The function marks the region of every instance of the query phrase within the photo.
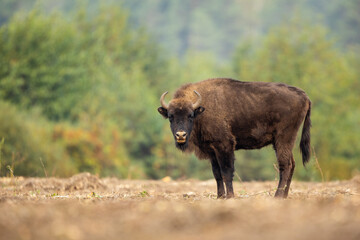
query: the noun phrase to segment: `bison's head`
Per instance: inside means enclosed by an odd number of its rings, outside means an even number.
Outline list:
[[[187,147],[191,132],[192,131],[195,118],[206,109],[200,106],[201,102],[201,96],[198,92],[194,91],[197,96],[197,100],[194,104],[193,102],[184,100],[184,98],[180,99],[176,99],[172,100],[168,105],[164,101],[165,95],[169,92],[166,92],[161,96],[160,101],[162,107],[158,108],[159,113],[164,117],[169,119],[170,123],[171,130],[174,136],[176,147],[184,151]]]

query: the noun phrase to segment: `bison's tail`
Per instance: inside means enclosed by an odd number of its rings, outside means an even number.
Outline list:
[[[301,139],[300,144],[300,150],[302,154],[303,163],[304,167],[305,165],[309,160],[310,156],[310,150],[311,152],[310,145],[310,133],[311,121],[310,117],[311,113],[311,103],[309,100],[309,106],[304,122]]]

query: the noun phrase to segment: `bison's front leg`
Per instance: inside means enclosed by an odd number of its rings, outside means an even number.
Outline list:
[[[213,174],[215,179],[217,183],[217,198],[225,198],[225,190],[223,180],[221,173],[221,170],[217,160],[215,156],[211,158],[211,162]]]
[[[233,198],[234,196],[233,185],[232,180],[233,182],[233,178],[234,168],[229,167],[225,167],[224,169],[223,167],[222,173],[224,180],[226,188],[227,194],[226,193],[226,198]]]
[[[226,198],[230,198],[234,197],[233,185],[234,165],[234,161],[235,159],[233,150],[232,152],[221,151],[217,151],[216,155],[217,157],[218,162],[220,166],[222,178],[225,183],[226,189]]]

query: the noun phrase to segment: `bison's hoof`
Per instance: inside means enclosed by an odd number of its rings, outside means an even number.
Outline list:
[[[217,199],[225,199],[226,197],[226,195],[225,194],[221,194],[217,196]]]
[[[233,198],[234,198],[234,194],[227,194],[226,198],[228,199]]]
[[[285,190],[277,190],[274,197],[277,198],[287,198],[287,196],[284,191]]]

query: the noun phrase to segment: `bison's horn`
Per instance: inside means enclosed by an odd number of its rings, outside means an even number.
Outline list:
[[[201,95],[196,91],[194,89],[194,92],[198,97],[197,101],[193,104],[193,109],[195,109],[199,107],[202,99]]]
[[[161,106],[166,109],[168,109],[168,104],[165,103],[164,99],[166,95],[168,92],[165,92],[161,95],[160,100]]]

